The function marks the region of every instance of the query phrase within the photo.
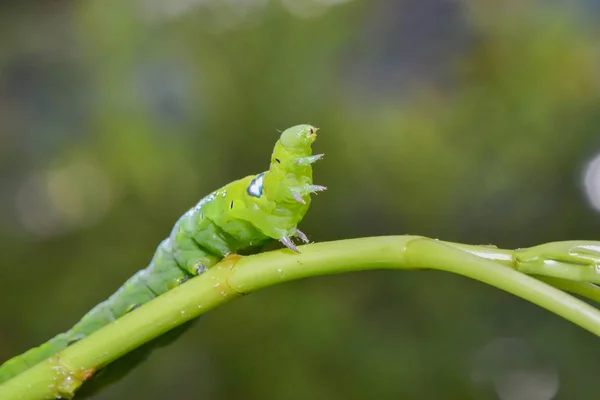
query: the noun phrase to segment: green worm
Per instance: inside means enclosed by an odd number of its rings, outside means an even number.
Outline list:
[[[168,291],[213,266],[229,254],[244,254],[257,253],[268,241],[279,240],[292,251],[299,252],[292,240],[293,236],[308,244],[308,237],[296,228],[308,210],[311,200],[310,195],[327,188],[312,183],[312,164],[321,158],[322,154],[312,155],[312,144],[316,138],[317,128],[309,125],[297,125],[284,131],[275,145],[268,171],[235,181],[213,192],[201,200],[177,221],[169,237],[160,243],[149,265],[135,274],[107,300],[96,306],[68,331],[58,335],[44,344],[9,360],[0,367],[0,384],[49,357],[163,293]]]

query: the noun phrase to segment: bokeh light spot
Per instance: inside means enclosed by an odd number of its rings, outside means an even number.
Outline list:
[[[600,154],[598,154],[588,163],[585,169],[584,174],[584,184],[586,195],[592,207],[599,211],[600,211]]]
[[[63,234],[74,229],[90,226],[97,222],[108,210],[113,196],[108,178],[101,169],[90,164],[76,163],[64,167],[33,173],[22,183],[16,195],[16,208],[21,223],[25,229],[36,236],[47,237]]]
[[[490,385],[494,390],[499,398],[503,400],[552,400],[556,395],[559,388],[559,375],[555,368],[547,362],[538,354],[523,340],[516,338],[506,338],[501,337],[493,339],[477,352],[474,358],[472,377],[474,382],[483,385]]]

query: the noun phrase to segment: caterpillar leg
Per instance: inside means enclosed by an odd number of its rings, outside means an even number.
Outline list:
[[[327,190],[327,187],[320,185],[307,184],[297,187],[291,187],[290,190],[294,193],[298,193],[301,195],[305,195],[318,192]]]
[[[280,239],[280,240],[283,244],[291,250],[297,253],[301,253],[300,252],[289,237],[285,236]],[[308,238],[302,231],[298,230],[296,230],[296,235],[302,242],[306,244],[310,243],[309,239]]]
[[[324,157],[324,154],[319,154],[311,156],[297,158],[295,161],[296,164],[304,166],[307,166],[316,162]]]
[[[297,202],[302,204],[306,204],[306,202],[299,193],[295,192],[293,192],[292,196]]]
[[[194,271],[196,275],[199,275],[207,271],[208,269],[208,267],[202,262],[198,262],[194,267]]]
[[[310,242],[308,238],[302,231],[298,230],[296,231],[296,235],[303,243],[308,244]]]
[[[318,192],[327,190],[327,187],[320,185],[308,185],[309,194],[310,193],[316,193]]]
[[[290,188],[292,195],[293,199],[302,204],[306,204],[306,202],[303,198],[303,196],[309,195],[313,193],[317,193],[318,192],[327,190],[326,186],[308,184],[303,186]]]
[[[290,238],[291,237],[286,236],[282,236],[284,237],[280,238],[280,242],[286,246],[288,248],[293,251],[297,253],[301,253],[300,252],[296,247]]]

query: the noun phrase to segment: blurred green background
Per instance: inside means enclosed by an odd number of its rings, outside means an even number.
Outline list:
[[[565,2],[469,0],[346,1],[342,0],[100,0],[90,1],[11,2],[0,14],[0,296],[0,361],[13,356],[66,329],[146,264],[179,216],[204,195],[230,181],[265,169],[279,130],[304,122],[321,127],[314,152],[327,154],[315,167],[315,182],[330,188],[316,199],[301,228],[315,241],[390,234],[417,234],[453,241],[517,248],[555,240],[600,238],[600,165],[590,162],[600,151],[599,0]],[[599,339],[542,309],[480,283],[443,273],[377,271],[312,279],[274,287],[233,302],[207,315],[173,345],[155,352],[147,362],[96,399],[500,399],[507,400],[598,399]]]

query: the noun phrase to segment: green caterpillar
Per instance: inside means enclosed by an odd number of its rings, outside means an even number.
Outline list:
[[[85,337],[143,304],[213,266],[231,253],[258,253],[264,244],[274,239],[280,241],[291,250],[298,252],[291,238],[295,236],[307,244],[308,238],[297,227],[310,206],[310,194],[327,189],[323,186],[312,184],[312,164],[324,155],[312,155],[311,145],[316,138],[317,128],[309,125],[298,125],[284,131],[275,146],[268,171],[235,181],[210,194],[204,198],[177,221],[169,237],[160,243],[148,267],[138,272],[108,299],[91,310],[70,330],[55,337],[46,343],[6,362],[0,368],[0,383],[5,381],[53,355],[73,343]]]

